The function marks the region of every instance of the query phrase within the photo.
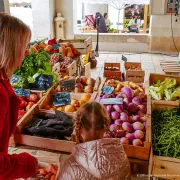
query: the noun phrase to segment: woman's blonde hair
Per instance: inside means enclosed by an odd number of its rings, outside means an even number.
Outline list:
[[[30,41],[31,35],[31,31],[29,27],[25,25],[22,21],[15,17],[8,15],[4,13],[0,13],[0,76],[7,75],[9,70],[15,70],[16,66],[20,60],[19,58],[21,50],[25,48],[26,48],[27,43]]]
[[[89,129],[98,130],[103,130],[107,133],[110,122],[110,118],[108,113],[104,107],[102,105],[95,101],[93,101],[88,103],[87,103],[83,106],[77,111],[76,118],[74,121],[74,130],[72,136],[72,140],[77,144],[81,143],[80,142],[80,135],[79,133],[81,128],[83,128],[87,131],[91,130]]]

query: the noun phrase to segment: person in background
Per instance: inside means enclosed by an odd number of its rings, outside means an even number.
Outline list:
[[[129,32],[134,32],[139,33],[139,29],[141,25],[141,21],[142,20],[138,19],[138,14],[135,14],[133,17],[133,19],[131,19],[128,25],[128,28]]]
[[[97,12],[95,16],[94,26],[97,30],[97,24],[99,21],[99,33],[107,33],[108,32],[107,29],[105,22],[105,20],[103,16],[102,17],[101,13]]]
[[[8,155],[8,146],[9,140],[14,131],[15,131],[18,119],[18,112],[20,104],[20,100],[15,94],[9,82],[9,79],[13,73],[16,68],[20,67],[26,50],[27,45],[30,40],[31,36],[31,32],[29,28],[23,22],[16,18],[0,12],[0,110],[0,170],[0,180],[12,180],[20,178],[27,178],[33,176],[36,172],[38,164],[36,159],[27,153]]]
[[[107,29],[109,29],[111,25],[111,23],[109,19],[108,18],[108,14],[106,13],[104,13],[105,24],[106,24]]]
[[[72,138],[77,145],[73,148],[72,153],[69,157],[65,162],[57,179],[60,180],[77,180],[81,179],[90,180],[102,179],[121,180],[130,180],[130,167],[128,159],[124,151],[123,146],[120,142],[120,140],[115,138],[104,138],[104,133],[108,130],[110,119],[108,113],[104,107],[100,104],[94,101],[86,104],[77,111],[77,116],[74,122],[74,130]]]

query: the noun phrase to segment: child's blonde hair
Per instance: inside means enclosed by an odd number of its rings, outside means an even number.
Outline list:
[[[110,120],[109,115],[105,108],[102,105],[95,101],[93,101],[88,103],[87,103],[83,106],[77,111],[76,119],[74,121],[74,130],[72,136],[73,141],[77,144],[80,143],[80,133],[79,135],[80,128],[84,128],[87,131],[91,130],[89,129],[98,130],[104,130],[105,132],[108,131],[109,123],[110,125]]]
[[[8,15],[4,13],[0,13],[0,76],[7,75],[9,70],[15,70],[16,66],[20,60],[19,58],[21,50],[25,48],[26,48],[27,43],[30,41],[31,35],[31,31],[29,27],[25,25],[22,21],[15,17]]]

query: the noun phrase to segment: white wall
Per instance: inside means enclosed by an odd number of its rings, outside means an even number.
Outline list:
[[[108,12],[108,5],[104,4],[85,4],[85,15],[94,15],[95,17],[96,12],[99,12],[103,15]]]
[[[32,7],[33,25],[33,30],[34,38],[37,39],[49,38],[53,38],[51,33],[52,31],[52,26],[53,12],[54,14],[53,7],[53,1],[55,0],[32,0],[31,3]],[[49,5],[52,4],[51,6]],[[53,9],[50,9],[51,8]]]
[[[57,14],[58,12],[62,14],[62,15],[65,19],[65,38],[68,39],[73,39],[74,37],[74,31],[76,27],[77,21],[77,0],[56,0],[55,3],[56,1],[55,6],[55,10]]]

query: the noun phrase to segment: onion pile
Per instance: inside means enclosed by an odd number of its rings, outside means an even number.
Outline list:
[[[105,135],[106,138],[120,138],[120,142],[123,144],[131,144],[135,146],[143,146],[143,142],[145,141],[146,125],[147,96],[142,92],[138,92],[140,93],[135,95],[134,90],[128,87],[124,87],[118,95],[113,94],[107,95],[102,94],[100,98],[104,99],[109,98],[122,98],[123,100],[123,105],[113,104],[115,105],[107,105],[106,108],[109,114],[111,119],[110,132]]]

